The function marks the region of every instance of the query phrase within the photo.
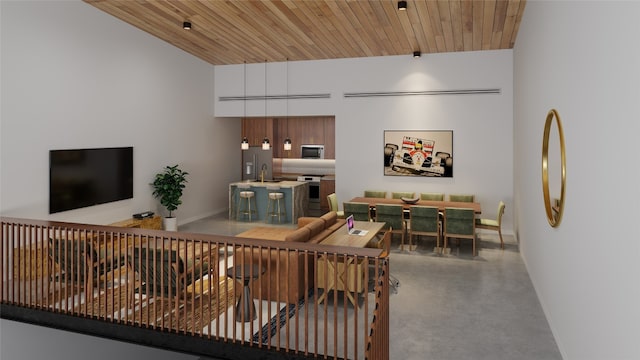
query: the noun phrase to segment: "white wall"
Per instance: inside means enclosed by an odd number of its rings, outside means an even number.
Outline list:
[[[104,224],[128,218],[134,213],[149,209],[158,212],[158,203],[151,195],[150,183],[154,174],[167,165],[179,164],[190,173],[182,205],[176,213],[181,224],[226,209],[228,183],[238,177],[221,169],[240,162],[240,153],[225,151],[230,147],[237,148],[237,135],[240,130],[240,122],[213,118],[211,109],[213,96],[213,67],[80,1],[0,1],[1,53],[0,182],[0,214],[8,216]],[[48,151],[52,149],[115,146],[134,146],[134,199],[50,215],[48,211]],[[59,353],[64,348],[91,348],[92,358],[119,358],[194,359],[190,356],[2,320],[0,324],[0,359],[52,358],[51,349]],[[84,359],[89,351],[77,352],[75,359]],[[74,354],[66,352],[65,358],[74,359]]]
[[[514,50],[515,86],[515,193],[516,229],[528,270],[564,358],[568,360],[611,359],[640,359],[640,280],[640,244],[636,230],[640,211],[637,204],[640,199],[640,173],[635,166],[637,152],[634,148],[640,128],[640,66],[640,3],[604,1],[574,2],[528,1]],[[562,120],[566,144],[567,168],[567,188],[564,218],[558,228],[551,228],[547,223],[543,206],[540,168],[542,135],[546,114],[552,107],[558,110]]]
[[[236,135],[240,128],[239,122],[212,118],[212,108],[214,72],[212,66],[85,3],[76,1],[10,2],[2,1],[2,93],[0,157],[0,211],[6,216],[104,224],[128,218],[134,213],[146,210],[161,212],[158,201],[152,197],[149,183],[164,166],[177,164],[190,173],[182,205],[176,212],[180,224],[227,208],[227,183],[235,178],[221,169],[228,162],[239,163],[239,152],[230,156],[223,151],[230,146],[237,147]],[[50,149],[134,146],[134,199],[48,215],[48,153]]]
[[[289,100],[288,108],[285,100],[275,100],[267,102],[266,115],[336,115],[336,192],[341,202],[362,194],[366,188],[401,191],[459,193],[474,193],[482,204],[484,216],[495,217],[499,200],[506,201],[505,230],[510,233],[513,180],[513,125],[513,81],[512,50],[476,52],[424,55],[419,59],[403,56],[296,62],[267,64],[267,95],[283,95],[287,90],[287,77],[289,94],[330,93],[330,99],[308,100]],[[383,130],[404,130],[453,130],[454,178],[391,177],[383,175]],[[242,116],[245,110],[241,101],[219,101],[218,96],[239,96],[244,94],[244,74],[246,70],[246,95],[265,95],[265,64],[215,66],[216,82],[215,116]],[[343,94],[350,92],[375,92],[484,89],[497,88],[502,90],[500,95],[462,95],[344,98]],[[265,112],[264,100],[247,101],[245,113],[249,116],[263,116]]]

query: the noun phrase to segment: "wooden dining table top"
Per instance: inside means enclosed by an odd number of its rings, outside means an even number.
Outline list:
[[[384,198],[355,197],[348,202],[368,203],[371,206],[375,206],[375,204],[383,204],[402,205],[408,210],[413,205],[438,207],[439,211],[444,211],[446,207],[473,209],[476,214],[481,214],[481,207],[480,203],[472,202],[439,201],[435,200],[420,200],[414,204],[408,204],[400,199]]]

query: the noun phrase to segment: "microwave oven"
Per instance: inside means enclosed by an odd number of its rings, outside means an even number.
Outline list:
[[[301,158],[304,159],[324,159],[324,145],[301,145]]]

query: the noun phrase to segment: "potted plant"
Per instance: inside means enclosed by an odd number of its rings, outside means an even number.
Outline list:
[[[178,206],[182,204],[181,198],[185,187],[187,172],[180,169],[177,164],[173,166],[166,166],[163,172],[156,174],[155,178],[152,184],[153,188],[153,196],[159,198],[161,205],[165,207],[169,212],[168,216],[164,218],[164,230],[177,231],[177,219],[172,216],[172,212],[178,208]]]

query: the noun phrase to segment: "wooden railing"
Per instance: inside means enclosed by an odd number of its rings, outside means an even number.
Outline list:
[[[1,306],[69,315],[134,328],[186,335],[212,341],[211,352],[203,355],[216,356],[215,345],[223,343],[312,358],[389,359],[389,297],[388,260],[380,257],[380,250],[339,247],[238,238],[234,237],[7,218],[2,217],[0,240]]]

